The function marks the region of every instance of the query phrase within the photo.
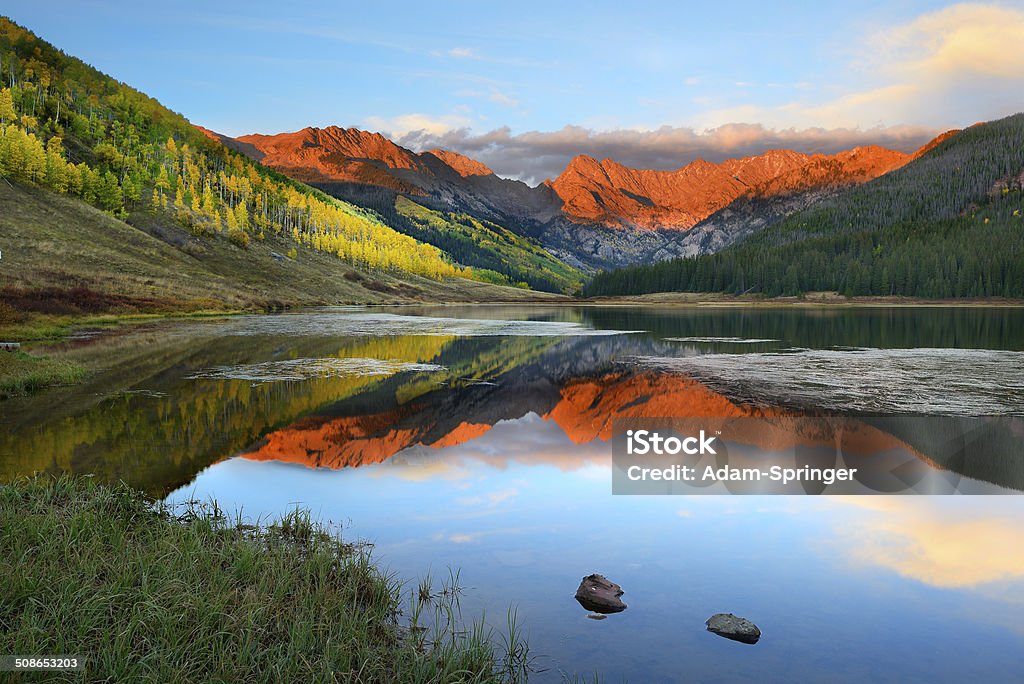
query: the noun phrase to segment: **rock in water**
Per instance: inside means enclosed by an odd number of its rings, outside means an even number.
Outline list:
[[[625,610],[627,606],[618,598],[624,593],[619,585],[612,582],[600,574],[593,574],[583,578],[574,598],[586,609],[601,614],[617,613]]]
[[[726,614],[719,613],[712,616],[706,622],[707,630],[725,638],[749,644],[757,643],[761,635],[760,629],[753,623],[745,618],[739,617],[730,613]]]

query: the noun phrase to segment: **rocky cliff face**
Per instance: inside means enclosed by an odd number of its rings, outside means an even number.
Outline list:
[[[457,172],[461,177],[482,176],[486,176],[493,175],[493,171],[488,167],[480,162],[455,152],[438,149],[434,149],[427,152],[437,158]]]

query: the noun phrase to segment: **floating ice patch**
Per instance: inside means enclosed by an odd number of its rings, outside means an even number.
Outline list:
[[[299,381],[311,379],[350,376],[383,376],[412,371],[430,372],[444,370],[442,366],[426,363],[415,363],[367,358],[302,358],[296,359],[230,366],[222,366],[206,369],[187,376],[187,379],[222,379],[258,382]]]
[[[573,322],[471,319],[413,316],[384,313],[353,313],[329,312],[246,317],[233,320],[227,326],[218,329],[218,333],[231,335],[346,336],[394,336],[405,335],[474,337],[481,336],[601,336],[633,333],[638,331],[598,330]]]
[[[763,405],[776,405],[850,412],[975,416],[990,415],[1024,415],[1024,352],[989,350],[915,348],[911,349],[803,350],[770,353],[714,354],[685,358],[641,357],[637,360],[643,365],[686,373],[734,400]]]
[[[778,339],[764,339],[733,337],[668,337],[663,339],[668,341],[700,343],[719,343],[742,344],[752,344],[771,343],[778,342]]]

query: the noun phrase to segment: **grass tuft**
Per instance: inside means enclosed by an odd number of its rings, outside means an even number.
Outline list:
[[[435,603],[434,630],[399,628],[404,585],[376,568],[364,547],[345,544],[298,510],[270,527],[234,523],[214,504],[189,504],[184,512],[171,509],[124,485],[104,486],[89,478],[25,477],[0,489],[0,654],[76,654],[86,657],[85,681],[408,682],[500,682],[524,680],[526,674],[497,648],[493,633],[480,621],[464,630],[449,603]],[[512,661],[519,662],[525,649],[512,634]],[[457,595],[457,587],[447,586],[441,595]],[[31,674],[23,674],[18,681],[33,681]]]

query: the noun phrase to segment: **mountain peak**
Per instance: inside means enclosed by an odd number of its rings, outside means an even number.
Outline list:
[[[581,173],[585,175],[591,175],[595,173],[601,173],[603,169],[603,164],[593,157],[585,154],[579,154],[571,159],[564,172],[560,174],[559,178],[567,172]]]

